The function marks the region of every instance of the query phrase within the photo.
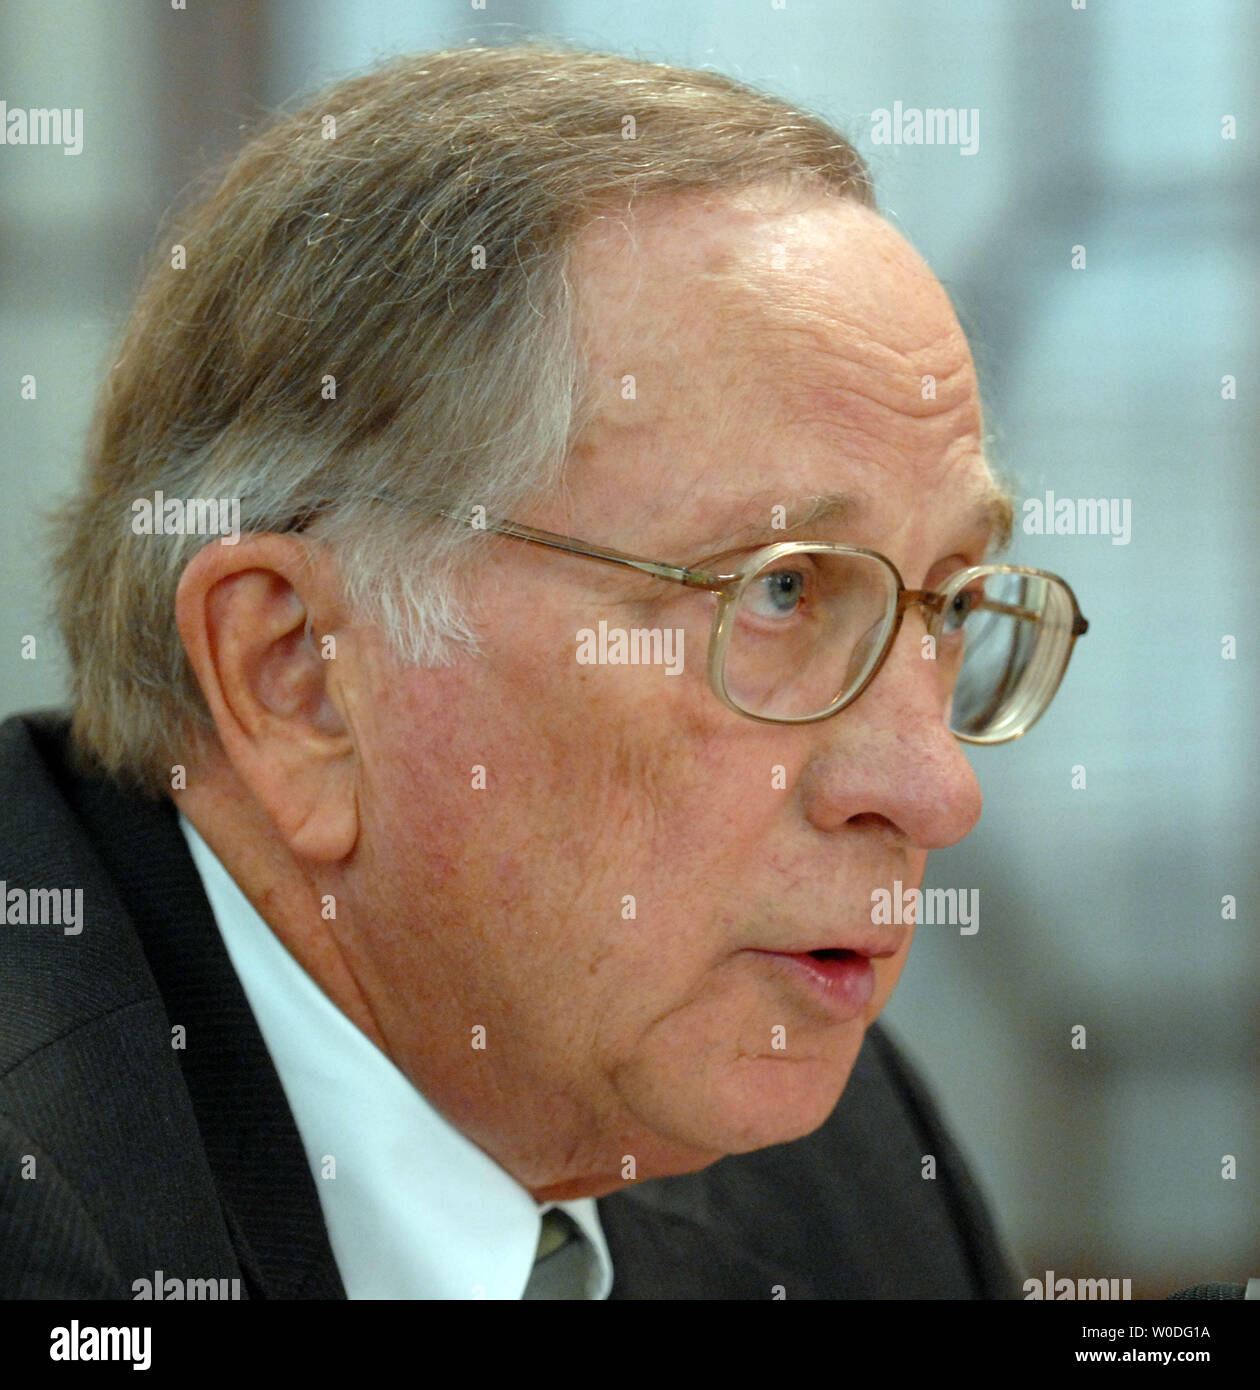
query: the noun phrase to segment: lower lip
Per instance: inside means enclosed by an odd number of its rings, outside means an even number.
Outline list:
[[[850,1020],[862,1014],[872,999],[876,983],[874,970],[869,958],[854,954],[820,960],[808,954],[793,954],[753,951],[752,954],[772,963],[787,978],[794,980],[815,999],[822,1001],[832,1015],[838,1019]]]

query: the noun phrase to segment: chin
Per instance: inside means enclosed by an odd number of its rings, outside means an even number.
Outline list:
[[[834,1055],[795,1060],[765,1058],[746,1061],[731,1104],[739,1119],[730,1136],[729,1153],[747,1152],[795,1140],[817,1131],[831,1116],[849,1080],[860,1039],[852,1054],[841,1066]]]
[[[865,1030],[857,1028],[839,1044],[810,1056],[794,1058],[773,1055],[745,1057],[727,1063],[719,1074],[700,1072],[690,1078],[691,1085],[671,1091],[669,1106],[657,1106],[653,1126],[658,1136],[670,1139],[647,1160],[653,1177],[696,1170],[728,1155],[749,1152],[797,1140],[819,1129],[832,1114],[848,1082]]]

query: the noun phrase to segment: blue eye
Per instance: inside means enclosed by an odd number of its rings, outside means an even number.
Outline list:
[[[798,607],[803,596],[805,577],[801,571],[785,569],[768,572],[758,576],[746,591],[745,600],[751,612],[759,617],[771,618],[791,615]]]

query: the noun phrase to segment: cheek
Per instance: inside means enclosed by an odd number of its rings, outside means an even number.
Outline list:
[[[655,952],[649,979],[664,970],[675,978],[721,950],[740,914],[739,886],[758,874],[754,855],[783,809],[756,726],[726,713],[692,664],[676,678],[654,667],[579,666],[570,644],[513,644],[496,642],[488,660],[406,674],[371,714],[377,757],[366,759],[364,808],[370,829],[402,855],[411,893],[438,894],[436,913],[494,927],[494,939],[530,940],[552,952],[566,931],[588,943],[578,956],[606,961],[606,971],[640,972]]]

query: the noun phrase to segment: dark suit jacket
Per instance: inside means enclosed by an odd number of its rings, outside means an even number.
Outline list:
[[[260,1298],[345,1298],[314,1185],[287,1100],[220,936],[171,806],[74,770],[61,715],[19,715],[0,726],[0,876],[10,888],[83,888],[85,926],[72,937],[55,925],[0,925],[0,1297],[132,1298],[132,1281],[161,1271],[186,1278],[240,1278],[245,1296]],[[805,1139],[720,1161],[700,1173],[640,1183],[598,1200],[615,1273],[614,1298],[771,1298],[780,1285],[788,1298],[984,1298],[1017,1296],[1013,1279],[973,1182],[921,1085],[880,1027],[870,1029],[846,1092],[827,1124]],[[172,1024],[187,1028],[187,1047],[172,1049]],[[920,1176],[925,1153],[936,1156],[935,1180]]]

